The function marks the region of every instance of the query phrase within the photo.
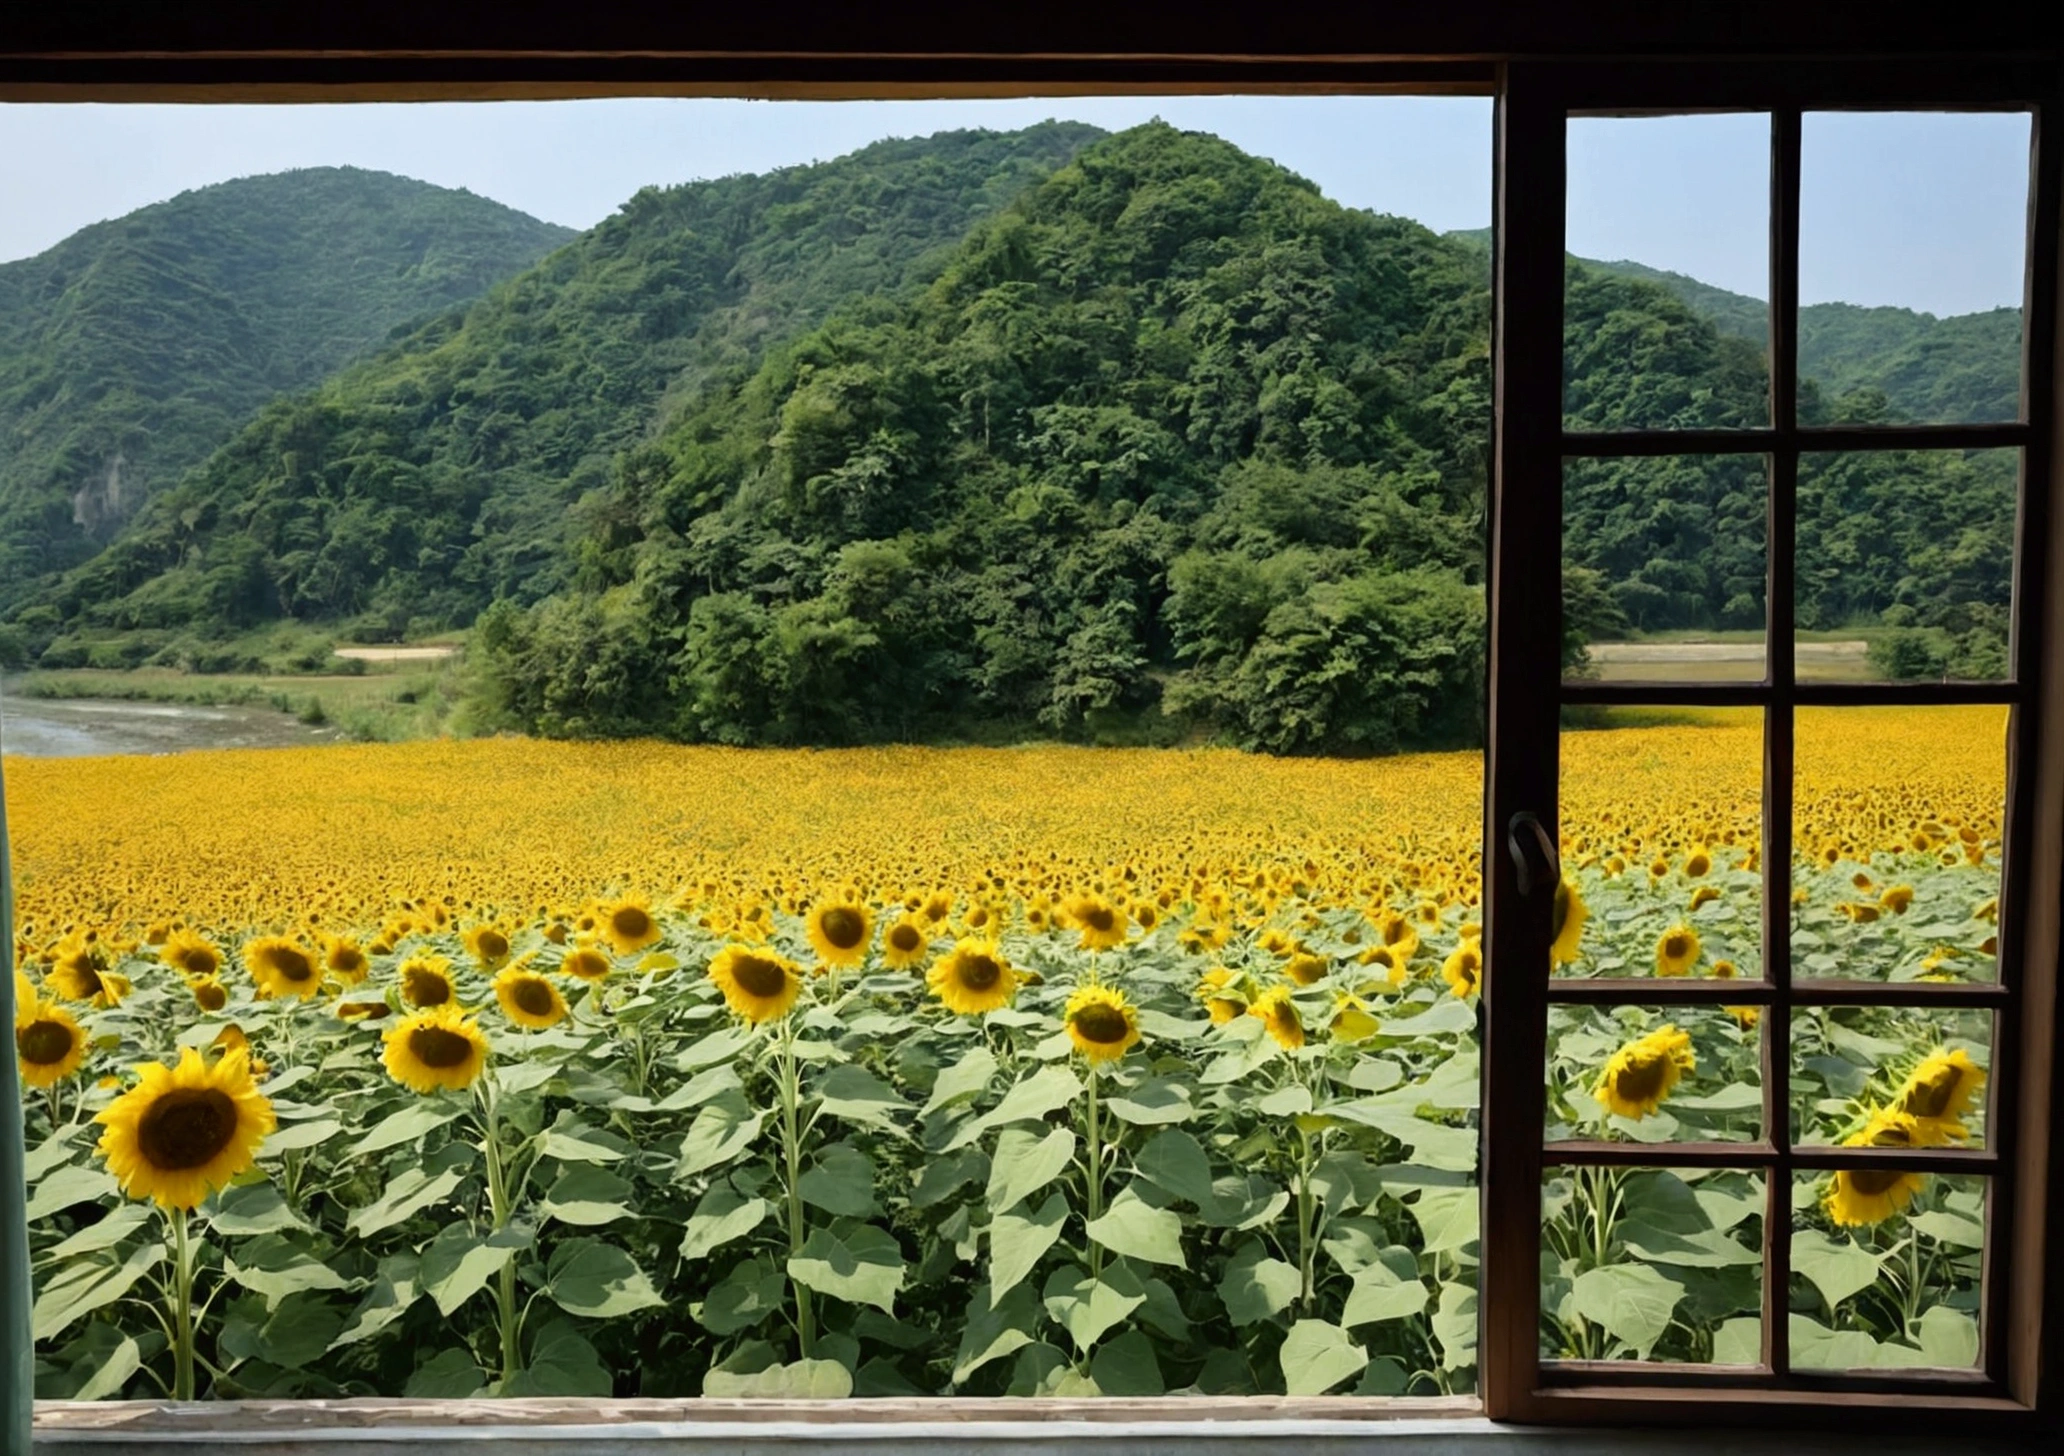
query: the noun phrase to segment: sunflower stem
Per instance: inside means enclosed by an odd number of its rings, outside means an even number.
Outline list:
[[[192,1401],[195,1397],[194,1362],[194,1323],[192,1305],[193,1268],[188,1211],[183,1207],[173,1207],[168,1212],[173,1234],[175,1265],[173,1344],[175,1369],[172,1398],[176,1401]]]
[[[1312,1180],[1313,1162],[1313,1139],[1301,1126],[1298,1130],[1300,1144],[1298,1195],[1299,1266],[1301,1277],[1300,1311],[1308,1314],[1314,1298],[1314,1244]]]
[[[481,1095],[484,1114],[483,1152],[487,1163],[491,1222],[497,1234],[508,1224],[512,1210],[500,1143],[500,1128],[496,1093],[489,1081],[483,1079]],[[516,1268],[513,1252],[497,1272],[497,1320],[501,1350],[501,1380],[505,1384],[521,1371],[520,1314],[517,1308]]]
[[[784,1019],[777,1045],[788,1212],[790,1258],[799,1256],[807,1237],[806,1217],[800,1191],[801,1136],[798,1121],[799,1083],[793,1047],[794,1029],[792,1020]],[[810,1290],[791,1275],[797,1310],[797,1330],[801,1358],[808,1359],[814,1356],[815,1330]]]
[[[1100,1131],[1098,1093],[1099,1071],[1097,1063],[1091,1062],[1087,1069],[1086,1139],[1088,1154],[1086,1177],[1087,1224],[1092,1224],[1102,1216],[1102,1149]],[[1092,1233],[1088,1240],[1092,1279],[1100,1279],[1103,1250]]]

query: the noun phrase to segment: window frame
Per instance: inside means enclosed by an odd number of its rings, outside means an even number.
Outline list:
[[[1907,64],[1565,65],[1512,64],[1499,100],[1495,332],[1498,431],[1493,480],[1491,741],[1485,829],[1487,970],[1483,1155],[1483,1400],[1491,1417],[1535,1421],[1752,1420],[1872,1406],[1912,1416],[2009,1418],[2035,1409],[2045,1383],[2041,1339],[2057,1175],[2047,1153],[2057,981],[2056,733],[2059,665],[2043,646],[2058,613],[2052,502],[2056,441],[2059,131],[2053,74],[2012,64],[1917,68]],[[1802,427],[1795,422],[1800,131],[1805,110],[2017,110],[2032,116],[2020,420],[2010,424]],[[1562,393],[1567,121],[1573,116],[1723,111],[1771,115],[1769,425],[1729,431],[1565,431]],[[1548,976],[1549,897],[1519,892],[1525,859],[1514,816],[1531,812],[1554,833],[1559,709],[1569,704],[1756,705],[1764,710],[1763,979],[1745,996],[1738,982],[1565,981]],[[1793,986],[1789,957],[1794,708],[1800,705],[2001,703],[2010,717],[1997,984],[1925,986],[1829,981]],[[1793,523],[1798,459],[1804,451],[1999,447],[2021,450],[2010,677],[2001,683],[1799,684],[1793,675]],[[1555,650],[1560,614],[1563,467],[1570,459],[1663,455],[1763,454],[1769,475],[1765,680],[1754,684],[1678,685],[1563,683]],[[1539,1206],[1546,1168],[1610,1164],[1765,1169],[1763,1367],[1755,1369],[1548,1361],[1540,1357]],[[1793,1169],[1891,1166],[1992,1176],[1982,1260],[1982,1368],[1973,1372],[1803,1374],[1789,1368],[1787,1319]],[[1547,1012],[1551,1004],[1718,1005],[1760,1005],[1765,1137],[1761,1144],[1543,1143]],[[1798,1146],[1789,1139],[1789,1010],[1800,1004],[1984,1006],[1996,1014],[1987,1146],[1917,1154]]]
[[[1485,796],[1487,982],[1484,1057],[1481,1409],[1494,1420],[1589,1423],[1856,1420],[1868,1409],[1907,1426],[1933,1417],[1969,1430],[1974,1420],[2018,1428],[2064,1393],[2055,1329],[2064,1326],[2064,1272],[2042,1252],[2064,1246],[2064,1179],[2047,1153],[2059,1037],[2057,904],[2064,882],[2064,671],[2041,644],[2064,641],[2064,537],[2049,506],[2057,439],[2058,192],[2064,100],[2053,63],[1944,63],[1910,55],[1865,64],[1643,61],[1639,66],[1528,60],[1212,60],[1122,55],[822,55],[618,50],[582,59],[541,45],[472,53],[249,48],[182,55],[156,45],[123,55],[119,25],[105,52],[28,56],[0,39],[0,100],[169,101],[403,100],[705,95],[832,98],[1160,92],[1494,94],[1495,383],[1488,578],[1492,630]],[[1996,1055],[1993,1149],[2015,1172],[2013,1196],[1987,1250],[1986,1375],[1955,1390],[1816,1379],[1806,1386],[1751,1390],[1630,1372],[1571,1371],[1581,1380],[1544,1382],[1537,1352],[1542,1057],[1545,1051],[1547,902],[1520,895],[1505,832],[1512,813],[1533,808],[1554,824],[1558,706],[1556,634],[1559,591],[1560,555],[1530,561],[1529,543],[1561,539],[1563,120],[1571,110],[1865,106],[2027,106],[2035,113],[2036,159],[2023,365],[2022,483],[2017,543],[2015,733],[2000,970],[2022,1005],[2014,1046],[2002,1032]],[[1986,427],[1922,427],[1907,444],[2011,443]],[[1239,1403],[1254,1416],[1350,1415],[1341,1401],[1270,1402]],[[1789,597],[1769,593],[1771,661],[1790,654]],[[973,1411],[1033,1415],[1027,1404],[939,1400],[924,1407],[950,1420]],[[1160,1418],[1239,1419],[1224,1401],[1150,1407]],[[1430,1414],[1421,1403],[1362,1402],[1352,1414],[1369,1419]],[[1869,701],[1972,701],[1971,696],[1900,689]],[[2038,1274],[1999,1291],[1996,1256]],[[1146,1414],[1148,1402],[1110,1400],[1095,1415]],[[18,1126],[17,1087],[6,1078],[0,1117]],[[1656,453],[1700,449],[1693,434],[1671,433]],[[0,1150],[0,1174],[19,1174],[19,1138]],[[1771,313],[1796,324],[1795,288]],[[14,1349],[9,1364],[25,1376],[29,1350]],[[1736,451],[1756,432],[1726,435]],[[1821,701],[1819,687],[1789,701]]]

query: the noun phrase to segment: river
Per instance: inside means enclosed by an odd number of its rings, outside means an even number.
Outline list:
[[[0,693],[0,750],[11,756],[57,758],[108,755],[161,754],[208,748],[277,747],[339,741],[335,729],[306,727],[291,715],[263,706],[207,706],[127,700],[21,698]]]

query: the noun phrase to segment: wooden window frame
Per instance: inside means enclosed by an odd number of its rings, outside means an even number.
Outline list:
[[[758,50],[723,34],[717,44],[567,49],[561,31],[502,48],[317,42],[292,13],[235,7],[253,44],[211,48],[155,33],[156,18],[25,48],[0,35],[0,101],[286,102],[702,95],[819,98],[1195,93],[1495,95],[1495,409],[1489,583],[1492,629],[1485,805],[1487,977],[1484,1059],[1481,1409],[1493,1419],[1597,1424],[1856,1421],[1868,1410],[1887,1422],[2024,1430],[2055,1416],[2064,1381],[2056,1330],[2064,1327],[2064,1273],[2043,1256],[2064,1244],[2064,1179],[2046,1152],[2055,1110],[2060,896],[2064,881],[2064,669],[2042,643],[2064,643],[2064,534],[2048,504],[2060,422],[2056,410],[2060,97],[2055,63],[1935,60],[1923,35],[1872,63],[1644,60],[1639,67],[1516,58],[1477,17],[1444,40],[1438,23],[1384,55],[1300,46],[1279,57],[1135,55],[1127,44],[1031,56],[975,46],[954,53]],[[2017,1037],[1996,1047],[1992,1133],[1986,1154],[1943,1153],[1955,1168],[2006,1171],[2013,1195],[1988,1230],[1985,1371],[1945,1382],[1818,1376],[1749,1390],[1668,1370],[1544,1370],[1538,1355],[1538,1264],[1548,940],[1546,897],[1520,895],[1505,828],[1522,808],[1554,825],[1559,704],[1615,700],[1615,688],[1567,688],[1557,680],[1560,552],[1531,549],[1561,536],[1564,121],[1570,111],[1875,107],[2029,107],[2037,138],[2023,370],[2024,418],[2018,425],[1812,432],[1828,448],[2015,444],[2023,453],[2015,609],[2014,752],[1999,989],[1958,987],[1926,992],[1931,1004],[2018,998]],[[1369,1419],[1463,1413],[1458,1403],[1257,1400],[1055,1403],[932,1400],[921,1409],[940,1418]],[[1641,702],[1773,703],[1780,652],[1786,703],[2001,701],[1996,685],[1853,688],[1790,681],[1790,595],[1768,592],[1772,684],[1641,692]],[[1767,431],[1583,437],[1581,454],[1800,450],[1786,408]],[[1819,993],[1789,986],[1780,935],[1761,990],[1730,984],[1727,1000],[1775,1006]],[[1773,298],[1773,366],[1790,357],[1797,291]],[[1803,48],[1841,49],[1843,35],[1802,14]],[[1705,987],[1641,987],[1644,1002],[1709,999]],[[1665,16],[1650,50],[1692,51]],[[836,1420],[881,1417],[880,1402],[817,1411]],[[631,1419],[654,1403],[596,1401],[594,1411]],[[2015,21],[1990,14],[1978,30],[2014,44]],[[0,1116],[19,1124],[14,1081],[0,1078]],[[1555,994],[1570,1000],[1621,995],[1563,982]],[[1876,985],[1843,991],[1844,1003],[1885,998]],[[1754,1149],[1728,1145],[1729,1166],[1760,1160]],[[2002,1268],[2034,1272],[1999,1295]],[[1973,29],[1948,22],[1945,43],[1969,42]],[[1781,1243],[1788,1220],[1765,1219],[1765,1237]],[[393,1408],[367,1410],[364,1424],[392,1424]],[[27,1346],[6,1352],[25,1377]],[[1786,1100],[1766,1082],[1766,1113]],[[1629,21],[1617,7],[1598,34]],[[1752,55],[1757,45],[1703,48]],[[492,1419],[476,1402],[463,1419]],[[307,1429],[291,1409],[278,1422]]]
[[[1769,1420],[1774,1410],[1849,1418],[1858,1404],[1925,1418],[2013,1420],[2035,1410],[2046,1381],[2041,1343],[2045,1300],[2054,1307],[2055,1178],[2047,1156],[2057,1027],[2057,786],[2059,666],[2050,650],[2059,613],[2051,505],[2056,426],[2059,154],[2064,148],[2052,72],[2009,64],[1917,68],[1907,64],[1759,65],[1518,65],[1508,68],[1498,118],[1497,435],[1494,496],[1490,779],[1486,810],[1487,975],[1482,1390],[1489,1415],[1530,1421]],[[1795,419],[1801,113],[1817,110],[2025,110],[2032,121],[2020,420],[2001,424],[1800,428]],[[1761,112],[1771,116],[1769,426],[1741,431],[1566,431],[1562,395],[1567,122],[1575,115]],[[1763,979],[1754,983],[1550,978],[1547,895],[1519,892],[1524,860],[1515,815],[1556,825],[1558,716],[1563,704],[1749,705],[1763,709]],[[2006,706],[2010,716],[1998,981],[1984,986],[1792,979],[1789,927],[1795,708],[1804,705],[1975,704]],[[1794,514],[1798,460],[1803,452],[2000,447],[2021,451],[2010,674],[2002,683],[1799,684],[1794,673]],[[1765,680],[1757,684],[1659,685],[1561,682],[1559,656],[1563,471],[1567,460],[1660,455],[1759,454],[1767,461],[1768,531]],[[1540,1354],[1539,1206],[1545,1170],[1586,1165],[1761,1168],[1765,1174],[1762,1365],[1750,1368],[1543,1360]],[[1981,1289],[1982,1366],[1974,1372],[1800,1372],[1789,1364],[1788,1327],[1793,1171],[1875,1166],[1989,1177]],[[1551,1004],[1720,1005],[1760,1006],[1764,1140],[1755,1144],[1544,1141],[1546,1020]],[[1913,1152],[1799,1146],[1789,1136],[1790,1011],[1797,1005],[1982,1007],[1995,1013],[1991,1114],[1985,1148]]]

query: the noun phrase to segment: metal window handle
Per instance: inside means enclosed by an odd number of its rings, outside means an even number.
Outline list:
[[[1553,838],[1532,811],[1519,811],[1512,816],[1508,825],[1508,849],[1515,865],[1517,888],[1522,896],[1532,895],[1536,881],[1551,885],[1560,882],[1559,852]]]

